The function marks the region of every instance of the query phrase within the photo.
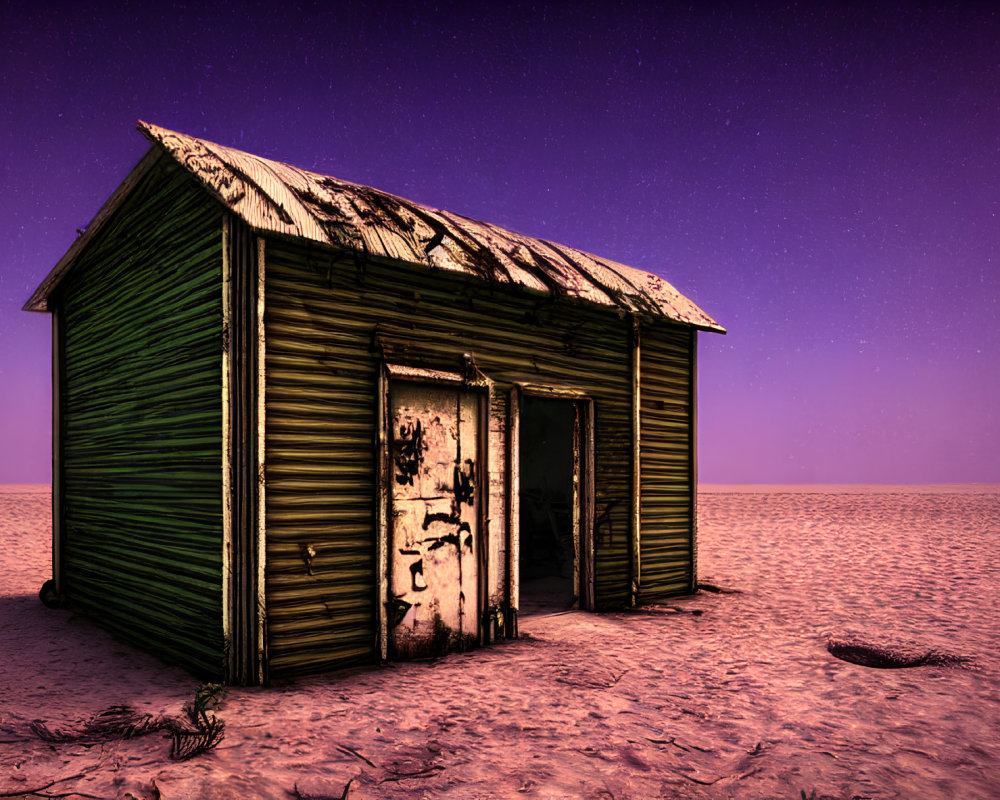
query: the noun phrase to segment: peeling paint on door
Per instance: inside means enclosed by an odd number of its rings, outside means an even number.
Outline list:
[[[432,655],[471,646],[478,637],[478,557],[479,454],[478,441],[480,398],[476,393],[458,388],[395,382],[390,389],[391,504],[390,509],[389,587],[390,591],[388,620],[391,657],[400,659]]]

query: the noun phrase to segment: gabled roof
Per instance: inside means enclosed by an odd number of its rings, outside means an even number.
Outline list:
[[[110,199],[26,304],[26,310],[47,310],[47,298],[93,235],[160,155],[167,154],[197,178],[208,190],[255,231],[302,239],[375,256],[468,274],[491,282],[515,284],[540,291],[570,296],[632,312],[643,312],[707,330],[725,332],[721,326],[660,277],[562,245],[523,235],[447,211],[435,209],[371,188],[304,170],[140,121],[139,128],[155,146]]]

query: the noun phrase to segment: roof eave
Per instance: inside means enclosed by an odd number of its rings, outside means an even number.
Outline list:
[[[643,321],[653,323],[667,323],[681,326],[704,332],[726,335],[728,330],[702,311],[705,322],[698,322],[673,316],[662,310],[658,313],[639,313],[634,315]]]
[[[22,309],[26,311],[45,312],[50,311],[48,299],[74,265],[76,260],[89,243],[161,157],[163,152],[162,147],[153,145],[106,201],[91,221],[45,278],[35,290]]]

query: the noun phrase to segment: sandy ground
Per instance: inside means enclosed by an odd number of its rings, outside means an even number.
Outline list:
[[[963,798],[1000,798],[1000,654],[1000,486],[909,488],[706,487],[700,498],[700,578],[739,594],[700,593],[662,608],[598,615],[574,612],[524,619],[520,641],[442,659],[326,676],[268,689],[230,689],[218,713],[228,727],[219,747],[184,763],[171,762],[163,734],[89,745],[43,743],[28,726],[36,718],[53,727],[77,726],[113,704],[128,704],[152,714],[178,715],[199,684],[194,678],[114,640],[85,619],[41,606],[36,592],[50,570],[48,487],[4,487],[0,498],[0,795],[118,798],[341,798],[385,798],[802,798]],[[837,660],[825,649],[829,639],[848,639],[920,653],[932,650],[974,659],[967,665],[877,670]]]

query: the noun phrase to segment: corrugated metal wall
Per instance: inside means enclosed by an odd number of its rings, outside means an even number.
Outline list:
[[[57,292],[65,358],[61,395],[65,593],[73,604],[123,638],[207,677],[221,678],[223,653],[221,613],[221,357],[222,349],[221,212],[179,167],[155,167],[87,249]]]
[[[478,368],[495,381],[498,395],[514,382],[557,383],[583,388],[594,398],[596,437],[596,602],[599,609],[625,605],[629,596],[629,567],[631,439],[631,323],[613,311],[515,290],[439,271],[335,258],[332,252],[269,239],[266,260],[266,423],[267,631],[271,674],[277,676],[371,662],[375,657],[375,526],[375,400],[378,357],[439,369],[460,369],[462,353],[473,352]],[[490,536],[502,535],[502,509],[491,509]]]
[[[692,588],[693,463],[692,458],[692,378],[695,331],[677,326],[644,324],[641,331],[640,464],[641,486],[640,509],[641,530],[639,603],[652,603],[669,596],[689,592]]]

